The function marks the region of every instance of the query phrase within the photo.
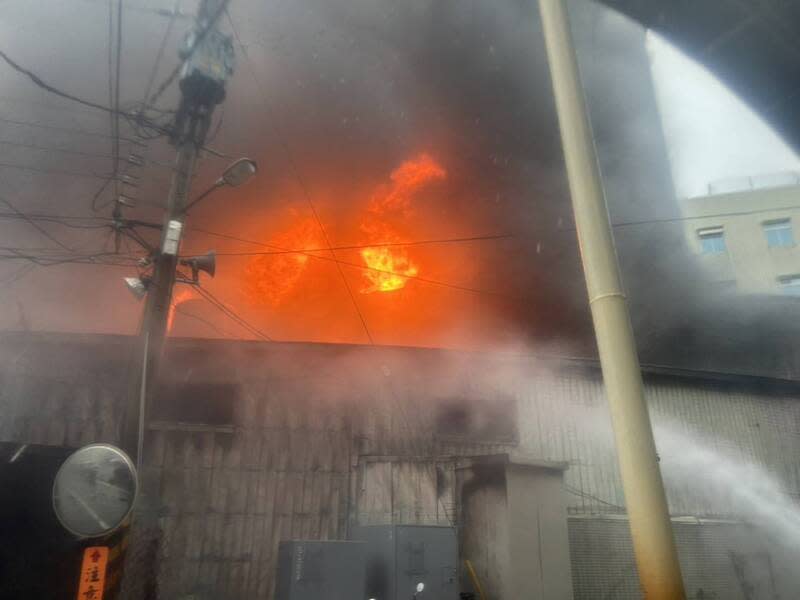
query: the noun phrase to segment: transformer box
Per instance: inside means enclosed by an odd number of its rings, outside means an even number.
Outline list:
[[[351,535],[353,539],[366,542],[366,598],[378,600],[411,600],[418,583],[422,583],[426,586],[419,600],[457,600],[459,595],[457,570],[458,560],[457,535],[455,528],[439,526],[397,525],[380,525],[376,526],[359,526],[354,528]]]
[[[362,600],[366,598],[364,586],[365,578],[365,560],[366,544],[358,541],[281,541],[279,546],[276,587],[276,600]]]

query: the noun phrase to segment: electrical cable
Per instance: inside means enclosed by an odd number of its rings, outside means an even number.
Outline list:
[[[27,121],[16,120],[0,117],[0,122],[8,123],[10,124],[50,130],[79,135],[109,139],[113,139],[113,136],[107,134],[107,133],[88,131],[80,129],[64,127]],[[131,138],[120,136],[120,140],[129,143],[135,144],[141,146],[145,145],[139,141]]]
[[[231,29],[243,55],[249,71],[261,94],[262,100],[267,110],[269,123],[282,145],[291,169],[300,187],[315,220],[331,253],[331,257],[341,278],[348,295],[369,341],[370,345],[376,345],[366,321],[340,263],[337,258],[326,230],[317,212],[307,187],[301,176],[288,143],[278,130],[273,117],[274,112],[267,98],[265,91],[260,82],[247,52],[241,40],[234,22],[227,10],[225,10]],[[227,2],[223,5],[223,9]]]
[[[215,325],[210,321],[198,315],[188,312],[184,310],[177,304],[174,308],[175,311],[185,316],[196,320],[203,323],[223,337],[232,338],[231,334],[223,331]]]
[[[115,111],[115,109],[95,102],[89,101],[59,89],[45,82],[37,75],[33,72],[21,66],[8,56],[4,51],[0,50],[0,57],[10,66],[16,71],[25,75],[35,84],[45,90],[56,95],[95,109],[107,112],[119,112],[119,114],[134,124],[138,122],[151,128],[163,135],[171,133],[163,126],[149,121],[141,115],[133,114],[121,111]]]
[[[516,237],[512,234],[495,234],[491,235],[423,240],[419,240],[407,242],[386,242],[355,245],[345,245],[319,248],[315,248],[262,251],[254,252],[216,252],[217,256],[248,256],[275,255],[318,252],[326,252],[330,250],[357,250],[369,248],[400,247],[407,247],[425,245],[460,243],[506,239]],[[240,240],[241,241],[251,243],[258,243],[247,240]],[[202,232],[212,235],[208,232],[204,231]],[[198,228],[194,231],[201,231]]]
[[[38,265],[34,263],[22,264],[14,273],[4,279],[0,280],[0,285],[7,286],[17,282],[30,272],[35,269]]]
[[[601,504],[605,505],[623,512],[626,512],[626,508],[622,506],[611,503],[591,494],[578,489],[566,484],[564,484],[565,489],[569,492],[573,494],[586,499],[593,500]]]
[[[152,68],[149,76],[142,102],[143,106],[147,106],[147,101],[149,97],[162,60],[167,42],[171,33],[178,13],[179,13],[182,0],[176,0],[174,7],[163,36]]]
[[[67,251],[71,252],[74,250],[63,243],[52,235],[45,229],[33,220],[29,218],[8,200],[4,198],[0,198],[0,202],[6,205],[21,218],[25,220],[29,225],[38,231],[45,237]]]
[[[101,179],[107,179],[110,183],[114,178],[102,175],[81,172],[30,166],[28,165],[22,165],[0,162],[0,168],[16,169],[47,174],[63,175],[82,178]]]
[[[93,153],[76,150],[31,144],[22,143],[9,140],[0,140],[0,145],[5,145],[9,146],[27,148],[44,152],[54,152],[87,157],[92,158],[113,158],[112,154]],[[173,165],[150,159],[141,158],[143,162],[149,165],[165,168],[172,170],[175,169]]]
[[[115,106],[114,93],[113,49],[114,3],[110,0],[107,6],[108,10],[107,29],[107,63],[108,85],[108,102],[110,106]],[[109,112],[109,130],[111,134],[112,176],[116,178],[118,171],[118,143],[119,139],[118,122],[117,116],[113,112]],[[96,210],[95,202],[98,196],[97,193],[93,199],[92,209]],[[118,182],[115,182],[115,194],[118,194]],[[107,186],[105,182],[102,187],[103,191]],[[115,154],[115,147],[117,151]]]
[[[139,260],[134,257],[127,257],[128,261],[124,260],[126,258],[113,252],[100,252],[92,254],[77,256],[62,257],[46,256],[31,254],[26,254],[19,250],[12,248],[6,248],[0,247],[0,251],[10,252],[10,254],[0,254],[0,260],[26,260],[34,263],[38,266],[57,266],[67,264],[87,264],[101,266],[112,266],[129,268],[136,265]],[[109,259],[105,259],[106,255]]]
[[[109,223],[113,222],[113,218],[93,215],[89,216],[64,215],[44,213],[25,213],[27,218],[38,219],[49,219],[66,221],[71,220],[105,221]],[[12,213],[0,213],[0,216],[7,217],[12,215]]]
[[[117,24],[116,47],[116,62],[114,76],[114,85],[112,123],[112,133],[113,137],[112,146],[113,164],[112,177],[114,180],[114,202],[117,202],[120,194],[120,186],[118,177],[119,171],[120,143],[120,103],[121,69],[122,31],[123,8],[121,0],[117,0]],[[112,4],[109,2],[109,15],[112,15]],[[109,52],[111,45],[111,39],[109,36]],[[111,71],[109,68],[109,77],[111,77]]]
[[[47,152],[55,152],[95,158],[113,158],[113,155],[109,154],[94,153],[62,148],[58,148],[18,142],[7,140],[0,140],[0,145],[3,145],[26,148]]]
[[[207,140],[207,143],[213,143],[217,137],[221,129],[224,120],[225,112],[224,103],[220,110],[220,115],[215,126],[213,131]]]
[[[276,250],[280,253],[290,253],[299,254],[321,260],[332,261],[339,264],[359,269],[393,275],[430,284],[472,293],[489,295],[497,297],[503,297],[517,301],[522,301],[527,299],[502,292],[469,287],[414,275],[409,275],[343,260],[306,251],[294,250],[271,244],[247,240],[198,228],[192,228],[192,230],[224,238],[256,244]],[[328,247],[323,250],[328,252]]]
[[[209,291],[197,285],[196,291],[210,303],[217,308],[232,320],[237,323],[245,329],[257,336],[268,341],[275,341],[270,336],[253,326],[240,316],[221,302]]]
[[[20,219],[51,223],[74,229],[106,229],[111,227],[111,224],[89,224],[65,221],[58,219],[37,217],[33,218],[28,215],[20,215],[13,213],[0,213],[0,219]]]

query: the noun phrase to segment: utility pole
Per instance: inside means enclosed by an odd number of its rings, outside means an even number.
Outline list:
[[[203,148],[214,108],[225,99],[225,82],[233,70],[233,45],[230,36],[222,35],[216,25],[229,0],[201,0],[194,30],[189,33],[179,53],[182,60],[180,70],[173,73],[163,86],[169,85],[175,74],[179,75],[181,97],[171,134],[171,141],[176,147],[177,155],[158,248],[154,249],[150,258],[152,269],[150,276],[135,280],[147,294],[140,333],[136,346],[135,366],[127,391],[121,436],[121,445],[134,461],[139,471],[140,482],[137,514],[131,528],[131,539],[125,560],[125,574],[121,594],[127,600],[137,600],[152,596],[157,585],[156,557],[161,536],[158,521],[158,493],[153,481],[143,475],[141,468],[147,415],[151,406],[159,400],[154,396],[164,344],[179,260],[179,252],[192,177],[199,153]],[[198,269],[196,263],[193,267],[195,283]]]
[[[652,429],[642,383],[640,366],[621,280],[610,222],[602,187],[593,138],[564,0],[538,0],[550,69],[584,271],[605,386],[610,409],[638,572],[644,597],[650,600],[684,600],[685,594]]]
[[[225,83],[233,68],[233,47],[230,37],[222,34],[216,26],[227,0],[202,0],[198,10],[196,29],[189,34],[180,53],[184,62],[180,72],[181,97],[172,135],[177,154],[163,225],[160,243],[152,258],[152,276],[146,282],[147,293],[138,345],[137,366],[128,391],[122,436],[122,446],[138,465],[141,461],[145,416],[152,401],[153,383],[157,381],[159,364],[163,351],[182,236],[188,195],[197,158],[206,138],[213,110],[225,98]]]

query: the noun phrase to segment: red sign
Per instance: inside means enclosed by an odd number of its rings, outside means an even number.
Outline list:
[[[104,590],[109,553],[109,547],[87,547],[84,551],[77,600],[102,600]]]

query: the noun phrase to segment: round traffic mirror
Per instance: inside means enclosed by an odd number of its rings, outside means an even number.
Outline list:
[[[96,537],[113,532],[124,522],[133,508],[137,491],[137,476],[135,467],[129,457],[120,449],[108,444],[92,444],[75,451],[61,466],[55,477],[52,494],[53,506],[57,518],[68,531],[79,537]]]

